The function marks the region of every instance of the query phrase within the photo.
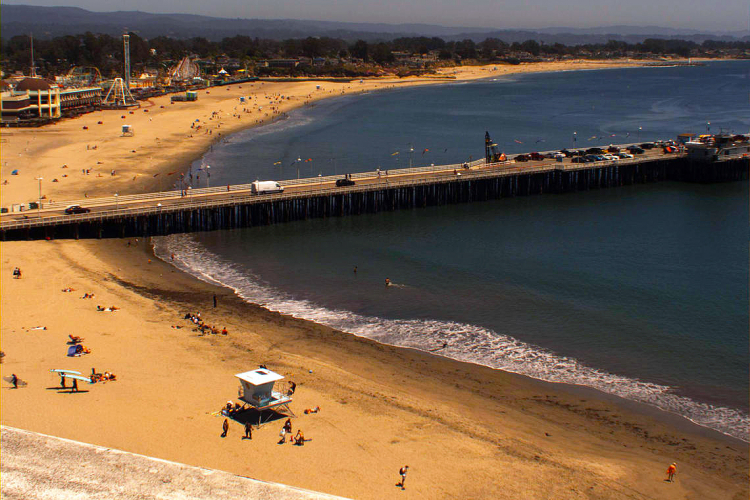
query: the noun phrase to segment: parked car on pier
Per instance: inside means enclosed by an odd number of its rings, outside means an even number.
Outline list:
[[[620,152],[620,148],[614,145],[610,145],[607,149],[607,152],[612,153],[616,153]]]
[[[73,205],[66,207],[64,211],[65,213],[66,214],[77,214],[88,213],[92,211],[88,208],[82,207],[79,205]]]
[[[615,155],[611,154],[604,154],[606,155],[602,155],[604,160],[611,161],[615,161],[619,160],[619,157]]]
[[[588,149],[584,152],[587,154],[594,154],[599,155],[604,154],[604,150],[600,148],[597,147],[593,147]]]
[[[537,152],[533,152],[529,154],[530,159],[533,161],[540,161],[545,159],[545,157],[544,156]]]
[[[644,154],[645,152],[646,151],[642,148],[638,146],[629,146],[627,149],[630,153],[635,154]]]
[[[639,145],[640,147],[641,148],[645,150],[646,149],[652,149],[655,147],[654,143],[643,143]]]
[[[621,152],[617,154],[618,157],[622,159],[630,159],[634,158],[634,155],[629,153],[627,153]]]
[[[526,154],[520,154],[522,155],[518,155],[513,159],[517,162],[525,162],[530,160],[530,156]]]
[[[355,181],[352,180],[348,178],[343,178],[341,179],[337,179],[335,183],[336,187],[342,187],[355,185]]]

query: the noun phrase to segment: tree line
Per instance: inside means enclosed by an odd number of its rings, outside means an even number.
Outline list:
[[[131,66],[135,73],[149,67],[165,70],[184,56],[194,54],[203,60],[218,65],[230,57],[257,74],[272,73],[350,75],[375,74],[385,68],[394,68],[405,65],[404,55],[426,56],[424,67],[459,64],[475,64],[499,62],[516,63],[524,61],[570,57],[594,59],[605,59],[623,57],[688,57],[749,54],[750,42],[737,41],[733,42],[707,40],[700,44],[692,41],[665,39],[648,39],[636,44],[612,40],[606,43],[568,46],[559,43],[546,44],[533,40],[509,44],[497,38],[489,38],[477,43],[469,39],[458,41],[446,41],[438,37],[407,37],[381,42],[368,42],[361,40],[352,43],[338,38],[312,37],[279,41],[238,35],[215,42],[203,38],[177,39],[163,36],[149,39],[130,33],[130,48]],[[89,33],[34,40],[34,62],[38,74],[49,77],[64,73],[74,66],[96,66],[105,78],[122,73],[123,48],[121,39],[107,35]],[[0,38],[0,63],[6,75],[19,70],[28,73],[31,62],[30,38],[23,36],[15,36],[7,40]],[[326,58],[326,64],[319,67],[307,65],[284,70],[256,67],[258,61],[277,58],[301,58]]]

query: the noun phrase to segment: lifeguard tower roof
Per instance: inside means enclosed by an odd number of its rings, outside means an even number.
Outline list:
[[[267,369],[260,368],[258,369],[249,371],[234,375],[241,380],[245,381],[254,386],[257,386],[283,379],[285,377]]]

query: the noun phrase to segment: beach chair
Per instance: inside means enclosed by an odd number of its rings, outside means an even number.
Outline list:
[[[82,337],[70,335],[69,333],[70,343],[74,344],[78,344],[82,342],[84,340]]]

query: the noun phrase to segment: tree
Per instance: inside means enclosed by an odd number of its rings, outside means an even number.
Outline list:
[[[395,58],[388,44],[382,42],[377,44],[373,47],[372,54],[372,58],[376,63],[381,64],[385,64],[393,62]]]
[[[368,45],[364,40],[358,40],[349,50],[353,57],[359,58],[366,62],[369,62]]]
[[[535,40],[527,40],[521,44],[520,49],[527,52],[534,56],[538,56],[541,52],[539,43]]]

